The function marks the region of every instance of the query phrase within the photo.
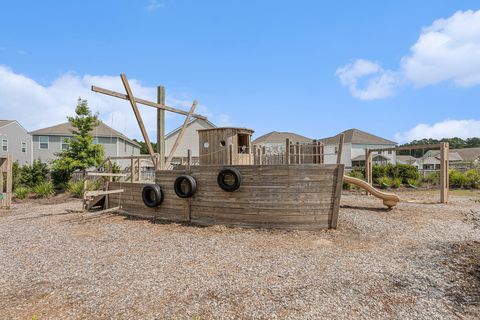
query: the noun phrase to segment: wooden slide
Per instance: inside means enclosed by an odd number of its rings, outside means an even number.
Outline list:
[[[396,205],[400,202],[400,198],[396,194],[388,193],[380,191],[369,184],[365,181],[360,179],[344,175],[344,182],[355,185],[361,188],[366,190],[366,191],[374,196],[383,200],[383,204],[389,208],[390,208]]]

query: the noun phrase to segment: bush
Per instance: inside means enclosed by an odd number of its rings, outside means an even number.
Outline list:
[[[421,185],[421,181],[420,177],[419,179],[411,179],[411,178],[407,180],[407,184],[410,186],[415,187],[417,187]]]
[[[463,173],[456,170],[450,170],[449,175],[449,183],[450,187],[459,188],[468,187],[468,180],[466,176]]]
[[[392,179],[392,182],[391,187],[394,188],[399,188],[401,186],[402,182],[402,178],[400,177]]]
[[[20,183],[25,186],[33,187],[46,181],[47,176],[49,172],[48,168],[46,163],[42,163],[41,160],[34,160],[32,165],[25,165],[20,168]]]
[[[379,183],[379,179],[384,177],[388,177],[392,179],[401,178],[401,183],[407,183],[408,179],[419,179],[420,175],[416,167],[411,165],[403,164],[392,165],[391,163],[386,165],[379,165],[381,166],[376,165],[372,167],[372,176],[373,180]]]
[[[71,177],[71,173],[70,171],[61,169],[54,167],[51,173],[51,177],[54,185],[57,190],[63,190],[66,188]]]
[[[352,170],[348,175],[352,177],[364,180],[364,173],[360,170]]]
[[[422,180],[424,182],[434,185],[439,185],[440,183],[440,173],[438,172],[430,172],[432,173],[428,173]]]
[[[384,176],[377,179],[377,182],[380,186],[380,188],[385,189],[392,185],[392,179],[386,176]]]
[[[55,191],[55,189],[53,183],[49,181],[50,182],[44,182],[37,185],[33,188],[33,192],[35,193],[38,198],[48,198],[54,195]]]
[[[68,183],[66,187],[67,191],[69,191],[74,197],[78,198],[82,198],[83,194],[83,181],[79,181],[75,182],[72,181]]]
[[[27,198],[30,193],[30,189],[26,187],[17,187],[14,192],[15,198],[19,199],[23,199]]]
[[[467,171],[466,170],[465,175],[467,179],[467,183],[470,188],[474,188],[476,189],[480,188],[480,170],[475,169],[471,169]]]

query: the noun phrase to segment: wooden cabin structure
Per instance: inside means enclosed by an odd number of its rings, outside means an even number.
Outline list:
[[[253,154],[251,146],[251,137],[254,131],[251,129],[245,128],[223,127],[221,128],[211,128],[198,130],[199,136],[199,151],[200,165],[222,165],[226,164],[231,165],[248,165],[253,164]]]

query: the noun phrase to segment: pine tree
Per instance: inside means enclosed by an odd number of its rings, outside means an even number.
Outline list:
[[[67,140],[68,147],[57,154],[57,159],[53,160],[52,173],[52,178],[57,186],[64,186],[70,180],[72,173],[76,170],[85,170],[92,167],[97,166],[104,160],[104,150],[102,145],[98,144],[94,144],[94,138],[92,134],[95,128],[99,125],[98,114],[93,114],[88,106],[88,102],[79,98],[76,108],[76,116],[67,118],[72,127],[73,138]]]

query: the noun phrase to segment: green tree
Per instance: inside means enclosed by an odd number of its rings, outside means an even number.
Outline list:
[[[85,170],[91,167],[97,166],[104,160],[104,150],[102,145],[98,144],[94,144],[94,138],[91,132],[99,125],[98,114],[93,114],[88,106],[88,102],[79,98],[76,108],[76,116],[67,118],[72,127],[73,138],[68,140],[68,148],[58,153],[57,158],[53,161],[52,170],[52,178],[57,187],[64,187],[71,177],[71,174],[76,170]]]
[[[19,173],[19,181],[21,185],[29,187],[33,187],[46,181],[49,170],[47,164],[42,162],[41,160],[34,160],[32,165],[25,165],[18,169]]]
[[[148,149],[145,142],[136,140],[137,139],[132,139],[136,142],[139,143],[141,147],[140,150],[140,154],[149,154],[148,151]],[[152,147],[156,152],[157,148],[157,144],[153,142],[151,142],[152,146]]]

